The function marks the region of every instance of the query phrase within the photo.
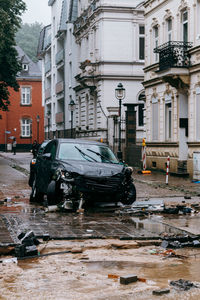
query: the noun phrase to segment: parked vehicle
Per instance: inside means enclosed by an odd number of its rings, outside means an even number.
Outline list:
[[[28,184],[32,187],[33,182],[34,178],[35,167],[37,156],[42,154],[44,150],[46,145],[48,144],[49,140],[45,140],[42,144],[38,146],[38,148],[37,153],[35,153],[33,154],[33,158],[30,163],[30,172]]]
[[[34,179],[32,185],[32,191],[30,197],[30,201],[43,202],[43,197],[46,193],[49,204],[55,204],[65,202],[70,202],[75,209],[82,201],[90,204],[94,202],[121,202],[125,204],[132,204],[136,199],[136,190],[133,182],[132,173],[132,169],[119,162],[113,153],[107,145],[93,141],[86,141],[82,139],[54,139],[47,144],[42,155],[38,155],[35,166]]]

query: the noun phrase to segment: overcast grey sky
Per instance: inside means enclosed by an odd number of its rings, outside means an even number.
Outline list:
[[[47,25],[50,24],[51,20],[50,19],[50,13],[51,11],[49,6],[48,5],[48,0],[24,0],[24,1],[26,4],[27,8],[26,12],[22,15],[22,19],[23,23],[32,23],[36,22],[43,23],[43,25]]]

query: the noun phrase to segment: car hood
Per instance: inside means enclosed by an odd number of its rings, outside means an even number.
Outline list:
[[[103,163],[75,161],[65,162],[67,161],[62,161],[62,164],[65,169],[69,172],[77,173],[80,175],[89,176],[102,177],[109,176],[113,176],[119,173],[121,173],[124,168],[125,168],[124,165],[119,164]]]

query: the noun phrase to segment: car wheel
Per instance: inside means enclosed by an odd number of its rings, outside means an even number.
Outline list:
[[[30,196],[30,202],[35,202],[42,203],[43,201],[43,194],[37,190],[36,183],[36,177],[35,175],[33,181],[32,186],[32,190]]]
[[[126,205],[130,205],[134,202],[136,201],[136,190],[135,186],[132,182],[128,185],[125,196],[121,201],[122,203]]]
[[[60,202],[61,201],[58,189],[56,186],[56,181],[54,181],[52,180],[49,184],[47,190],[47,195],[48,205],[56,204]]]

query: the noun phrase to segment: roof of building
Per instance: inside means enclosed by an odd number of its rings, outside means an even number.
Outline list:
[[[41,64],[40,62],[34,63],[22,49],[18,46],[15,47],[18,53],[18,58],[22,65],[27,65],[27,70],[22,69],[17,76],[18,78],[31,79],[41,79],[42,74],[41,71]]]

